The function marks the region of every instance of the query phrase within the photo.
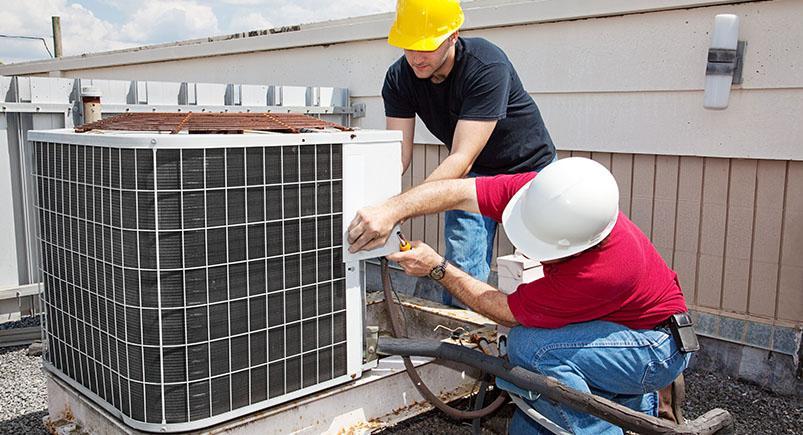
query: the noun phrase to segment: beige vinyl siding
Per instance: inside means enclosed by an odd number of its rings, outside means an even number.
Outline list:
[[[666,262],[677,272],[690,308],[789,326],[803,321],[803,162],[659,155],[586,152],[559,150],[558,157],[581,156],[596,160],[611,170],[620,186],[620,207],[651,239]],[[422,181],[449,154],[444,146],[416,144],[412,166],[404,178],[405,189]],[[404,230],[412,240],[422,239],[443,253],[443,214],[413,219],[403,225]],[[496,256],[513,253],[514,248],[502,230],[495,241]]]

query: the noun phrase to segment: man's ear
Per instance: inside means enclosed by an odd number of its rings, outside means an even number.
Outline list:
[[[456,31],[450,35],[449,40],[451,45],[453,45],[456,43],[457,39],[459,36],[459,31]]]

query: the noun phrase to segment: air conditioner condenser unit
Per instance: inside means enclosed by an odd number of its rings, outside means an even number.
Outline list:
[[[76,133],[72,130],[30,131],[28,137],[35,150],[35,172],[46,338],[45,368],[136,430],[174,432],[203,428],[352,380],[362,374],[364,334],[360,258],[383,255],[382,249],[356,258],[344,250],[344,232],[356,210],[400,192],[401,133],[382,131],[327,132],[292,134],[172,134],[118,132]]]

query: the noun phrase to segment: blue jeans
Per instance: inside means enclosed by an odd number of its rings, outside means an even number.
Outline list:
[[[467,212],[460,210],[445,211],[444,235],[446,248],[445,257],[449,262],[480,281],[486,282],[490,272],[490,267],[493,257],[493,246],[497,225],[495,221],[479,214]],[[451,306],[456,305],[459,301],[453,297],[445,288],[442,288],[442,303]],[[474,177],[477,175],[470,172],[469,177]]]
[[[657,391],[672,382],[687,367],[691,354],[680,352],[668,330],[633,330],[613,322],[593,321],[552,329],[529,328],[520,326],[512,329],[507,340],[510,361],[531,371],[551,377],[576,390],[601,396],[648,415],[657,416],[658,404]],[[623,434],[620,428],[596,417],[558,405],[545,398],[527,401],[535,410],[570,432],[576,434]],[[550,433],[517,409],[509,428],[509,434],[546,434]]]

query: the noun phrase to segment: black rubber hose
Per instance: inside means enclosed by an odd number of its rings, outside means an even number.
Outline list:
[[[475,398],[474,405],[474,411],[482,408],[484,404],[485,399],[486,391],[489,386],[489,382],[484,379],[480,383],[479,390]],[[481,418],[477,417],[472,420],[472,435],[481,435]],[[483,373],[483,378],[486,375]]]
[[[461,420],[465,420],[485,417],[499,409],[506,401],[506,395],[502,394],[493,402],[484,408],[470,411],[466,411],[455,408],[445,403],[427,387],[418,374],[408,355],[401,355],[407,373],[419,393],[431,404],[436,408],[453,418]],[[400,313],[393,303],[393,291],[388,268],[388,260],[385,258],[381,258],[381,272],[385,303],[388,313],[393,334],[397,337],[406,337],[406,325],[403,325],[403,320],[400,316]],[[468,350],[471,352],[482,354],[478,351]]]
[[[581,412],[593,415],[621,427],[644,435],[653,434],[691,434],[700,435],[733,433],[734,425],[732,417],[728,411],[721,409],[714,409],[693,421],[687,422],[681,425],[641,413],[607,399],[575,390],[553,379],[511,364],[503,359],[486,355],[464,347],[432,340],[417,340],[380,337],[377,351],[384,354],[407,356],[423,356],[453,361],[483,370],[489,374],[502,378],[521,388],[539,393],[546,398]]]

